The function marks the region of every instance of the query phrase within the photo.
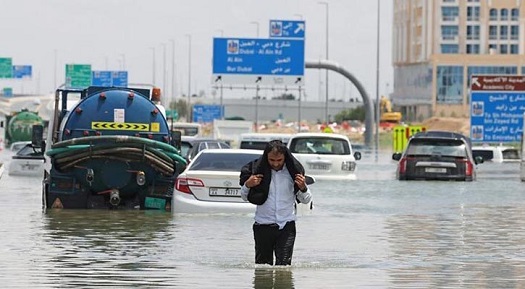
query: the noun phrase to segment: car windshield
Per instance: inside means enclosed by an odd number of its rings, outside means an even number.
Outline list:
[[[519,160],[520,158],[519,151],[516,149],[506,149],[502,151],[503,159],[506,160]]]
[[[181,144],[181,155],[183,156],[187,156],[190,149],[192,147],[190,142],[182,141]]]
[[[240,148],[243,149],[251,149],[264,150],[268,142],[269,141],[242,141],[240,144]]]
[[[192,162],[189,169],[193,171],[205,170],[218,171],[232,171],[239,172],[243,166],[249,162],[259,158],[259,156],[254,154],[232,153],[210,153],[204,152],[195,159]]]
[[[484,161],[488,161],[493,159],[494,157],[493,151],[491,150],[473,150],[473,154],[475,158],[476,157],[481,156],[482,157]]]
[[[412,140],[407,148],[406,155],[436,155],[458,157],[467,157],[466,146],[464,142],[460,140],[452,139],[448,140],[426,139],[418,139],[416,138]]]
[[[42,155],[41,148],[36,148],[30,145],[26,145],[17,152],[17,155],[20,156],[37,156]]]
[[[342,155],[346,155],[350,154],[350,148],[348,142],[343,139],[329,138],[297,138],[293,139],[290,145],[290,149],[292,153],[311,154],[323,154]]]

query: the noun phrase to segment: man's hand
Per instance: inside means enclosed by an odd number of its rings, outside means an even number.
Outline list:
[[[302,192],[305,192],[307,189],[305,180],[305,176],[300,174],[296,174],[295,176],[295,180],[294,181],[296,185],[297,185]]]
[[[245,183],[246,187],[251,188],[256,186],[260,184],[262,180],[263,176],[262,174],[257,174],[255,175],[251,175]]]

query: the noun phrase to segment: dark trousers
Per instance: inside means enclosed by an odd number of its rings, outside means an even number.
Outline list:
[[[291,265],[294,244],[296,236],[296,228],[294,220],[287,223],[281,231],[277,224],[272,224],[266,225],[255,223],[253,226],[255,245],[255,264],[266,264],[273,265],[273,256],[275,252],[276,261],[274,265]]]

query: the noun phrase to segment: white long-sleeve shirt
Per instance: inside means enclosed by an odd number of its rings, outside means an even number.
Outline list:
[[[267,200],[261,205],[257,206],[255,214],[255,222],[262,224],[278,224],[280,230],[283,228],[287,222],[296,220],[295,207],[294,181],[291,177],[285,165],[280,171],[271,170],[271,180],[269,188],[269,192]],[[297,191],[297,199],[302,203],[307,203],[311,201],[312,196],[308,186],[306,192]],[[246,201],[250,190],[244,183],[241,189],[241,198]]]

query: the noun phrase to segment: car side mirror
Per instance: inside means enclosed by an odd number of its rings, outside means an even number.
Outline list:
[[[357,152],[354,152],[354,157],[356,160],[360,160],[362,156],[360,152],[359,151],[355,151]]]
[[[482,156],[477,156],[474,158],[475,164],[480,164],[484,163],[484,160]]]
[[[181,131],[179,131],[175,130],[171,132],[171,135],[172,141],[171,145],[178,149],[180,151],[181,149],[182,135]]]
[[[398,161],[401,159],[402,153],[397,152],[393,154],[392,159]]]
[[[311,176],[305,175],[305,181],[307,185],[310,185],[315,183],[315,178]]]

